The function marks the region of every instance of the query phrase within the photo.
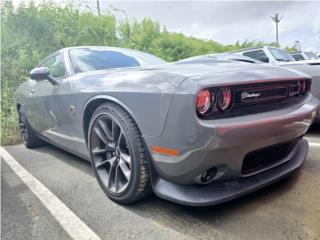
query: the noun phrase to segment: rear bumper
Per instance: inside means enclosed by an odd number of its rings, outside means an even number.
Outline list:
[[[319,100],[310,94],[306,99],[298,104],[279,110],[256,114],[248,115],[226,119],[212,120],[199,120],[194,114],[194,108],[188,109],[181,108],[182,102],[186,102],[185,107],[194,106],[188,100],[183,98],[177,100],[177,104],[173,103],[171,110],[174,114],[169,114],[163,135],[155,138],[144,137],[151,154],[153,166],[156,174],[162,179],[175,184],[180,184],[193,185],[197,183],[202,183],[200,178],[203,172],[214,167],[217,169],[217,173],[213,181],[218,182],[225,181],[247,177],[243,172],[243,162],[247,154],[260,149],[296,139],[304,135],[313,121],[318,109]],[[177,150],[179,154],[173,155],[169,155],[153,152],[152,147],[154,146],[166,147]],[[260,169],[256,173],[261,172],[270,168],[268,167]]]
[[[180,204],[194,206],[204,206],[213,205],[225,202],[249,193],[262,188],[279,180],[290,174],[292,172],[300,167],[306,158],[308,151],[308,142],[302,138],[296,145],[296,154],[288,161],[276,167],[252,176],[221,182],[216,182],[206,185],[183,185],[170,182],[158,177],[153,177],[153,189],[156,195],[160,197]]]

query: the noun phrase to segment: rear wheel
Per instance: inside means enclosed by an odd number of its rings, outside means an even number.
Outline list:
[[[101,187],[107,195],[114,201],[124,204],[129,204],[138,200],[148,195],[151,191],[148,167],[148,160],[144,143],[139,130],[136,124],[127,112],[117,105],[111,103],[107,103],[100,106],[94,113],[90,122],[89,133],[89,146],[93,168],[98,181]]]
[[[27,148],[34,148],[43,145],[43,141],[38,137],[30,127],[28,124],[27,119],[23,110],[20,108],[18,109],[19,121],[19,125],[21,137],[23,141],[23,142]]]

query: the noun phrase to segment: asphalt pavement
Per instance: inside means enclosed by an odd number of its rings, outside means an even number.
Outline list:
[[[90,232],[99,239],[241,239],[259,240],[268,239],[295,239],[320,240],[320,126],[315,126],[305,135],[311,145],[307,159],[301,168],[290,176],[264,189],[227,203],[210,207],[186,207],[160,199],[154,196],[130,206],[122,206],[113,202],[106,197],[98,185],[89,163],[55,147],[48,145],[31,150],[26,148],[22,145],[5,146],[6,151],[10,154],[20,167],[14,170],[1,158],[1,239],[5,240],[52,239],[80,239],[74,235],[80,230],[85,233]],[[61,220],[65,215],[69,218],[65,221]],[[48,199],[46,194],[52,194]]]

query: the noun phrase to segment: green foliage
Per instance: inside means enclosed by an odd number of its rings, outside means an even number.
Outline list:
[[[293,53],[297,52],[297,50],[295,46],[291,47],[285,47],[284,50],[285,50],[289,53]]]
[[[130,22],[126,20],[118,22],[114,15],[103,15],[99,17],[88,10],[81,10],[70,5],[61,6],[51,2],[45,2],[37,6],[32,2],[28,4],[22,4],[14,9],[10,3],[5,1],[1,8],[1,39],[2,43],[1,54],[1,98],[1,138],[2,144],[16,143],[19,139],[16,108],[13,104],[12,95],[17,86],[24,81],[31,69],[39,63],[44,57],[57,50],[66,47],[82,45],[92,45],[115,46],[132,48],[152,53],[168,61],[174,61],[200,54],[222,52],[265,44],[261,42],[237,42],[233,45],[223,45],[211,40],[203,40],[177,33],[168,32],[157,23],[149,19],[145,19],[140,22],[134,21]]]

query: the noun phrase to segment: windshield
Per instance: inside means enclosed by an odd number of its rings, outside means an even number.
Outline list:
[[[165,61],[153,55],[133,50],[121,50],[117,49],[97,48],[76,48],[69,51],[70,58],[74,69],[76,73],[83,72],[98,70],[116,68],[135,67],[152,65],[161,64],[165,63]]]
[[[285,51],[281,49],[275,48],[269,48],[269,49],[271,53],[275,59],[275,60],[279,61],[283,61],[287,62],[291,61],[295,61],[293,57],[291,56]]]

